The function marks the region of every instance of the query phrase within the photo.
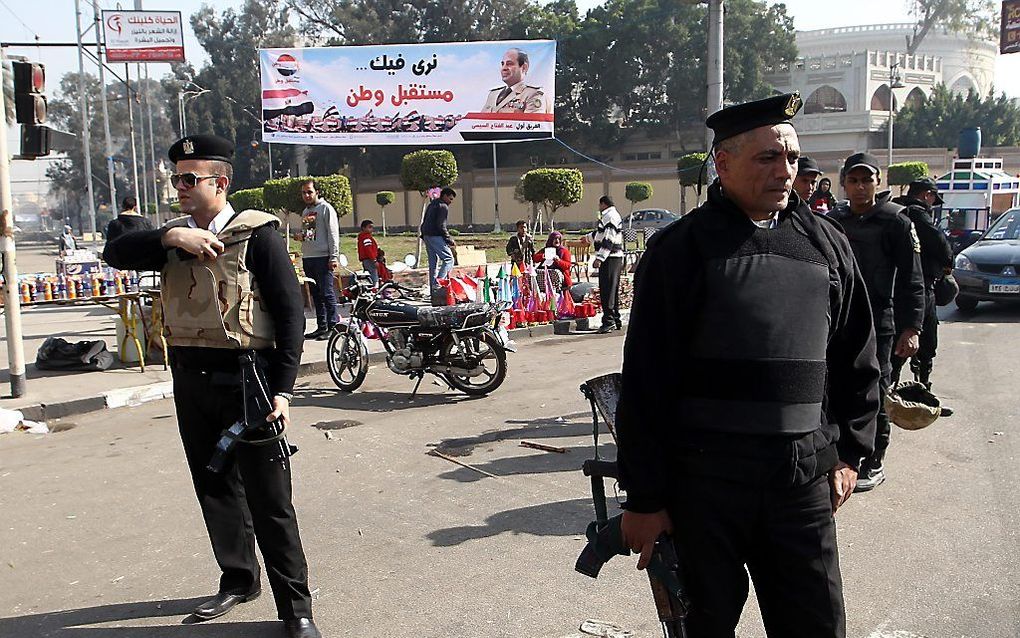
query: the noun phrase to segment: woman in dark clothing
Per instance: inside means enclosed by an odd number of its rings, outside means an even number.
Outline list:
[[[835,198],[831,192],[831,180],[827,177],[820,179],[817,190],[811,196],[808,201],[808,205],[814,212],[827,213],[835,207],[836,202]]]
[[[545,249],[534,254],[534,261],[538,270],[550,269],[554,278],[554,284],[561,290],[568,290],[572,284],[570,272],[572,264],[572,255],[563,244],[562,234],[554,230],[548,237]],[[539,282],[544,281],[544,273],[539,273]]]

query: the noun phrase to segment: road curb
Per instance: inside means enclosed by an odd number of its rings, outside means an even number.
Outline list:
[[[17,408],[29,421],[44,421],[63,418],[105,410],[137,406],[149,402],[173,397],[172,381],[163,381],[149,384],[100,392],[99,396],[73,399],[50,403],[41,403]],[[509,330],[510,337],[519,345],[526,346],[527,342],[540,338],[554,336],[554,325],[551,323]],[[298,378],[328,373],[326,360],[301,363],[298,370]],[[555,335],[560,339],[566,341],[595,336],[594,331],[580,332],[575,331],[565,335]],[[386,352],[370,352],[369,364],[385,364]]]

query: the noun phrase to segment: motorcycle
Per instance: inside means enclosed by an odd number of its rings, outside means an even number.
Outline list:
[[[412,396],[416,394],[425,374],[431,374],[441,379],[451,388],[472,396],[484,396],[496,390],[504,382],[507,372],[507,351],[513,349],[508,333],[501,323],[507,304],[473,303],[435,308],[417,297],[417,291],[389,281],[375,289],[367,275],[352,273],[353,281],[342,293],[352,304],[349,320],[334,327],[327,344],[327,366],[333,382],[344,392],[353,392],[363,384],[368,370],[368,351],[363,332],[367,329],[378,335],[386,351],[386,362],[391,371],[417,380]],[[341,267],[347,268],[346,256],[340,256]]]

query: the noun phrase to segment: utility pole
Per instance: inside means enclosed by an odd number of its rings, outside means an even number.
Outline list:
[[[494,196],[495,206],[495,215],[493,233],[501,233],[502,231],[499,212],[499,199],[498,182],[497,159],[497,146],[494,142],[492,145],[493,161]]]
[[[149,164],[147,160],[146,137],[146,122],[143,110],[142,97],[142,79],[141,64],[136,62],[136,90],[133,95],[137,98],[137,104],[139,108],[139,135],[141,156],[141,160],[139,165],[140,175],[140,180],[136,185],[136,191],[139,197],[139,201],[143,216],[148,215],[149,203],[149,194],[148,181],[146,175],[146,171]]]
[[[132,98],[131,92],[129,70],[129,65],[125,62],[125,100],[127,100],[130,144],[132,157],[133,179],[133,187],[136,198],[136,202],[139,194],[138,161],[135,140],[135,135]]]
[[[86,181],[91,228],[94,238],[97,231],[97,227],[91,156],[91,143],[88,101],[86,97],[83,42],[82,40],[80,0],[75,0],[76,18],[76,26],[79,73],[78,79],[79,93],[79,107],[82,119],[82,134]]]
[[[723,108],[724,42],[724,0],[708,0],[709,6],[709,23],[707,67],[707,111],[706,115],[710,115]],[[706,149],[711,152],[713,137],[711,130],[706,130]]]
[[[110,129],[107,94],[101,37],[102,32],[101,15],[98,4],[98,0],[92,0],[94,15],[94,24],[96,39],[96,55],[98,63],[98,70],[101,93],[101,99],[104,123],[105,145],[108,173],[110,196],[110,210],[117,206],[117,197],[115,181],[116,176]],[[92,239],[93,247],[98,249],[98,239],[94,221]]]
[[[889,79],[889,111],[888,134],[887,168],[893,164],[893,131],[895,115],[895,97],[893,91],[896,88],[903,88],[904,86],[898,73],[898,62],[895,61],[890,64]]]
[[[149,134],[149,140],[152,176],[152,188],[153,200],[155,208],[157,225],[161,224],[160,202],[157,169],[158,164],[155,149],[152,110],[151,96],[149,92],[149,67],[147,62],[145,65],[145,92],[144,92],[147,114]]]
[[[10,383],[12,397],[16,398],[24,396],[26,377],[20,306],[20,294],[16,262],[16,250],[14,238],[14,221],[12,195],[10,177],[10,161],[7,138],[6,101],[0,89],[0,247],[3,257],[3,273],[5,284],[5,321]],[[0,48],[0,60],[4,56]]]

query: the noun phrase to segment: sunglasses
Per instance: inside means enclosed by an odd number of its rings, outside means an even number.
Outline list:
[[[203,176],[192,172],[186,173],[175,173],[170,176],[171,185],[176,189],[189,189],[193,188],[201,181],[208,179],[215,179],[222,176],[218,174],[208,175]]]

